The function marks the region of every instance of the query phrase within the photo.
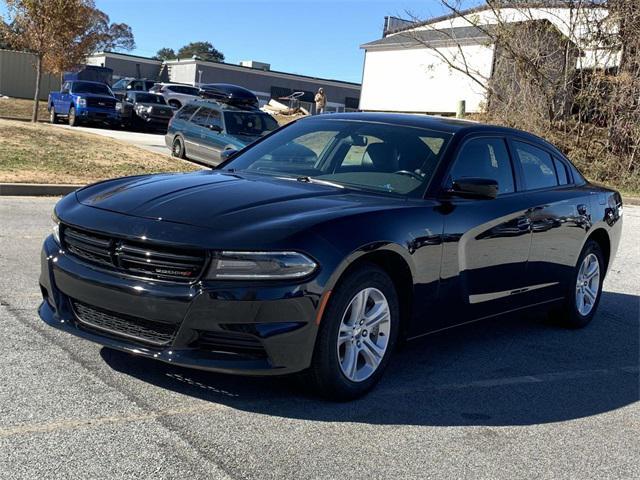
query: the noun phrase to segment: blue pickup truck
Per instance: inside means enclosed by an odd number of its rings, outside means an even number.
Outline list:
[[[117,100],[108,85],[104,83],[84,80],[69,80],[64,82],[59,92],[50,92],[48,100],[48,108],[51,123],[58,123],[60,117],[67,118],[69,125],[76,126],[82,123],[104,123],[112,125],[120,125],[120,116],[116,109]]]

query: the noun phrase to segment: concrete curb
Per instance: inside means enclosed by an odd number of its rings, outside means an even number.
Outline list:
[[[52,184],[41,184],[19,183],[0,183],[0,196],[58,196],[65,195],[82,187],[84,185]]]

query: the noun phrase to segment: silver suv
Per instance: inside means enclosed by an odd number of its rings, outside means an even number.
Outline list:
[[[184,84],[168,83],[156,83],[149,91],[163,96],[167,104],[176,108],[180,108],[191,101],[199,98],[199,88]]]

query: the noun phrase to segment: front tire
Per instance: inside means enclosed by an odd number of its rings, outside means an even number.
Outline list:
[[[180,109],[182,106],[181,102],[180,102],[176,100],[169,100],[168,105],[173,107],[177,109]]]
[[[332,294],[321,321],[311,366],[308,373],[312,384],[317,393],[331,400],[344,401],[358,398],[372,389],[381,377],[388,363],[398,337],[400,318],[398,297],[392,280],[383,270],[376,266],[367,264],[349,272]]]
[[[179,158],[181,159],[185,159],[185,153],[184,144],[181,138],[176,136],[173,141],[172,145],[172,149],[171,153],[173,157]]]
[[[592,320],[596,313],[602,294],[602,286],[606,269],[604,258],[600,244],[590,239],[585,245],[578,259],[564,304],[559,310],[552,312],[552,318],[558,323],[568,328],[582,328],[587,326]]]
[[[71,106],[69,112],[68,117],[68,121],[69,125],[73,127],[78,126],[79,123],[76,115],[76,111],[74,106]]]

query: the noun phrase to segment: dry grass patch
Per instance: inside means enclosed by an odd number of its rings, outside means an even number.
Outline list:
[[[11,98],[0,98],[0,117],[11,119],[19,119],[30,120],[31,118],[34,100]],[[39,120],[48,120],[47,101],[45,100],[39,102]]]
[[[199,170],[200,168],[184,161],[146,151],[137,147],[115,140],[85,133],[59,128],[45,124],[33,124],[16,121],[0,120],[0,182],[71,184],[85,184],[109,178],[131,175],[166,172],[183,172]]]

